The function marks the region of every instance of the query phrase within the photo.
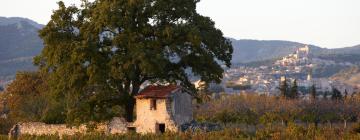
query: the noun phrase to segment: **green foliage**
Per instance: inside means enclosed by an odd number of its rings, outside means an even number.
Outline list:
[[[34,72],[20,72],[16,74],[16,78],[12,83],[8,85],[7,89],[0,98],[1,102],[3,103],[0,107],[0,112],[7,114],[7,119],[0,119],[0,132],[3,134],[7,134],[12,126],[13,125],[18,122],[39,121],[56,124],[59,123],[64,123],[65,119],[63,113],[64,109],[60,103],[47,93],[48,88],[47,83],[47,77],[38,73]]]
[[[271,139],[274,133],[275,133],[274,130],[268,129],[263,129],[265,130],[256,131],[256,135],[254,136],[258,139],[263,140]]]
[[[199,1],[188,0],[184,1],[144,0],[119,0],[115,1],[107,0],[96,0],[92,2],[83,1],[83,6],[79,7],[72,6],[66,7],[63,2],[59,2],[59,8],[54,13],[51,20],[40,32],[40,36],[44,41],[45,46],[41,54],[35,58],[36,64],[40,66],[41,72],[50,74],[49,87],[50,93],[65,99],[66,117],[67,123],[78,124],[82,122],[106,120],[115,115],[109,110],[114,106],[124,107],[127,120],[132,121],[135,101],[133,97],[138,93],[142,84],[147,81],[162,83],[174,83],[178,82],[187,89],[195,90],[188,76],[189,72],[207,82],[221,82],[223,70],[220,63],[229,67],[233,51],[231,43],[228,39],[224,38],[222,32],[214,27],[215,23],[210,18],[199,15],[196,11],[196,5]]]
[[[9,130],[13,127],[13,124],[16,123],[11,120],[3,118],[0,118],[0,135],[3,134],[8,134]]]
[[[10,110],[9,114],[9,118],[16,122],[23,121],[41,121],[55,123],[64,123],[64,118],[62,114],[64,110],[61,106],[62,105],[53,99],[52,95],[47,93],[48,87],[47,82],[47,77],[38,73],[34,72],[19,72],[16,76],[16,78],[8,87],[4,94],[8,109]],[[55,122],[49,120],[57,120]],[[54,116],[49,118],[49,115]]]
[[[293,82],[292,87],[291,85],[290,96],[291,99],[295,99],[299,97],[298,93],[299,95],[298,88],[297,81],[296,78]]]
[[[331,99],[334,100],[341,100],[343,98],[341,93],[337,88],[333,88],[332,90],[332,94]]]
[[[229,111],[225,109],[226,110],[223,110],[216,114],[213,118],[214,122],[215,121],[226,123],[229,123],[238,121],[237,118],[237,117],[236,113],[232,112]]]
[[[303,137],[307,134],[304,133],[306,133],[306,129],[304,127],[297,125],[294,123],[288,123],[290,124],[286,127],[285,131],[287,136],[287,138],[292,139],[301,138],[299,137]]]
[[[319,124],[321,120],[320,115],[323,113],[319,110],[321,109],[317,106],[320,104],[313,103],[312,104],[308,104],[303,108],[301,117],[300,119],[304,122],[308,122],[313,123],[317,126]]]
[[[299,91],[297,83],[297,80],[294,80],[291,86],[290,84],[289,86],[288,81],[286,77],[285,78],[283,81],[282,80],[279,88],[280,92],[280,95],[284,98],[290,99],[294,99],[298,98]]]
[[[260,123],[263,124],[267,126],[272,126],[272,124],[278,120],[278,115],[275,113],[271,112],[267,112],[259,118]]]
[[[310,92],[309,92],[312,100],[316,100],[317,99],[317,95],[316,86],[314,85],[313,84],[310,88]]]
[[[285,77],[284,81],[281,81],[281,84],[279,88],[280,92],[280,95],[284,98],[288,98],[289,96],[289,87],[287,79]]]

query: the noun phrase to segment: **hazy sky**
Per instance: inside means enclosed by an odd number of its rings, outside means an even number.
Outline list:
[[[216,27],[220,28],[224,32],[225,36],[240,39],[282,40],[287,40],[318,45],[322,47],[333,48],[351,46],[360,44],[360,0],[202,0],[198,6],[198,11],[203,15],[211,17],[216,23]],[[0,0],[0,16],[10,17],[14,16],[32,19],[45,25],[49,19],[53,9],[57,8],[56,0]],[[63,0],[67,4],[74,3],[81,0]]]

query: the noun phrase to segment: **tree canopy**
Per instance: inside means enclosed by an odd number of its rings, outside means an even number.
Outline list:
[[[283,81],[280,82],[279,91],[280,89],[280,96],[284,98],[288,98],[289,96],[289,89],[290,91],[289,87],[290,88],[287,80],[286,77],[285,77]]]
[[[334,100],[342,100],[343,96],[342,98],[342,94],[337,88],[333,87],[332,90],[332,94],[331,99]]]
[[[142,84],[149,82],[181,84],[186,89],[195,90],[189,76],[195,76],[206,82],[221,82],[223,71],[222,65],[230,67],[233,49],[230,41],[223,36],[222,32],[214,27],[215,23],[208,17],[204,17],[196,12],[196,5],[200,0],[96,0],[90,3],[84,0],[80,7],[72,6],[66,7],[63,2],[59,2],[59,9],[55,10],[50,21],[39,33],[44,42],[44,48],[41,54],[35,58],[35,62],[40,68],[41,72],[49,74],[49,84],[50,92],[60,98],[66,98],[67,122],[72,123],[86,122],[92,120],[98,120],[107,119],[109,113],[116,109],[119,115],[122,111],[119,106],[125,107],[125,113],[128,121],[132,121],[133,115],[134,101],[133,97],[138,93]]]
[[[317,93],[315,84],[314,84],[310,87],[310,91],[309,92],[312,100],[316,100],[317,98]]]
[[[296,78],[293,82],[292,86],[291,87],[290,94],[290,98],[294,99],[299,97],[299,93],[298,88],[297,81]]]
[[[9,109],[9,118],[11,118],[11,121],[19,122],[24,121],[40,121],[48,123],[63,123],[64,121],[63,109],[62,104],[54,100],[53,100],[52,96],[47,93],[48,87],[46,80],[47,79],[46,75],[42,75],[36,72],[18,72],[15,79],[12,83],[8,85],[7,89],[4,93],[4,106],[6,106],[6,109]]]

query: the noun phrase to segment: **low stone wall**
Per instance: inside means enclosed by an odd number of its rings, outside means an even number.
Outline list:
[[[64,124],[48,124],[37,122],[30,122],[26,123],[20,123],[13,126],[9,133],[9,137],[17,137],[24,134],[30,135],[34,135],[38,136],[43,135],[59,135],[60,138],[64,135],[72,135],[79,134],[77,133],[83,134],[87,133],[88,128],[84,125],[80,125],[79,127],[68,127]],[[108,134],[122,134],[127,132],[127,128],[128,124],[123,118],[113,118],[112,120],[106,123],[100,124],[98,124],[95,130],[97,132]]]
[[[120,134],[127,133],[128,131],[128,126],[132,125],[131,123],[125,122],[127,121],[123,118],[113,118],[106,126],[105,133],[110,134]]]

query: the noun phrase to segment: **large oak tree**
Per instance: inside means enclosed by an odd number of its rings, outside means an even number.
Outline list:
[[[90,2],[83,0],[81,7],[71,6],[66,7],[63,2],[59,2],[59,9],[55,10],[49,23],[40,31],[40,35],[44,42],[45,46],[41,54],[35,58],[35,63],[40,66],[42,72],[50,75],[49,83],[51,92],[59,97],[66,99],[67,119],[68,123],[74,123],[106,119],[104,114],[112,111],[116,105],[125,106],[124,114],[128,121],[132,121],[135,102],[133,97],[139,92],[141,85],[145,82],[177,83],[192,91],[194,87],[189,79],[189,75],[197,76],[204,82],[221,82],[223,71],[221,64],[230,68],[233,49],[230,41],[223,37],[222,32],[214,27],[215,23],[208,17],[204,17],[196,12],[196,5],[200,0],[97,0]]]

